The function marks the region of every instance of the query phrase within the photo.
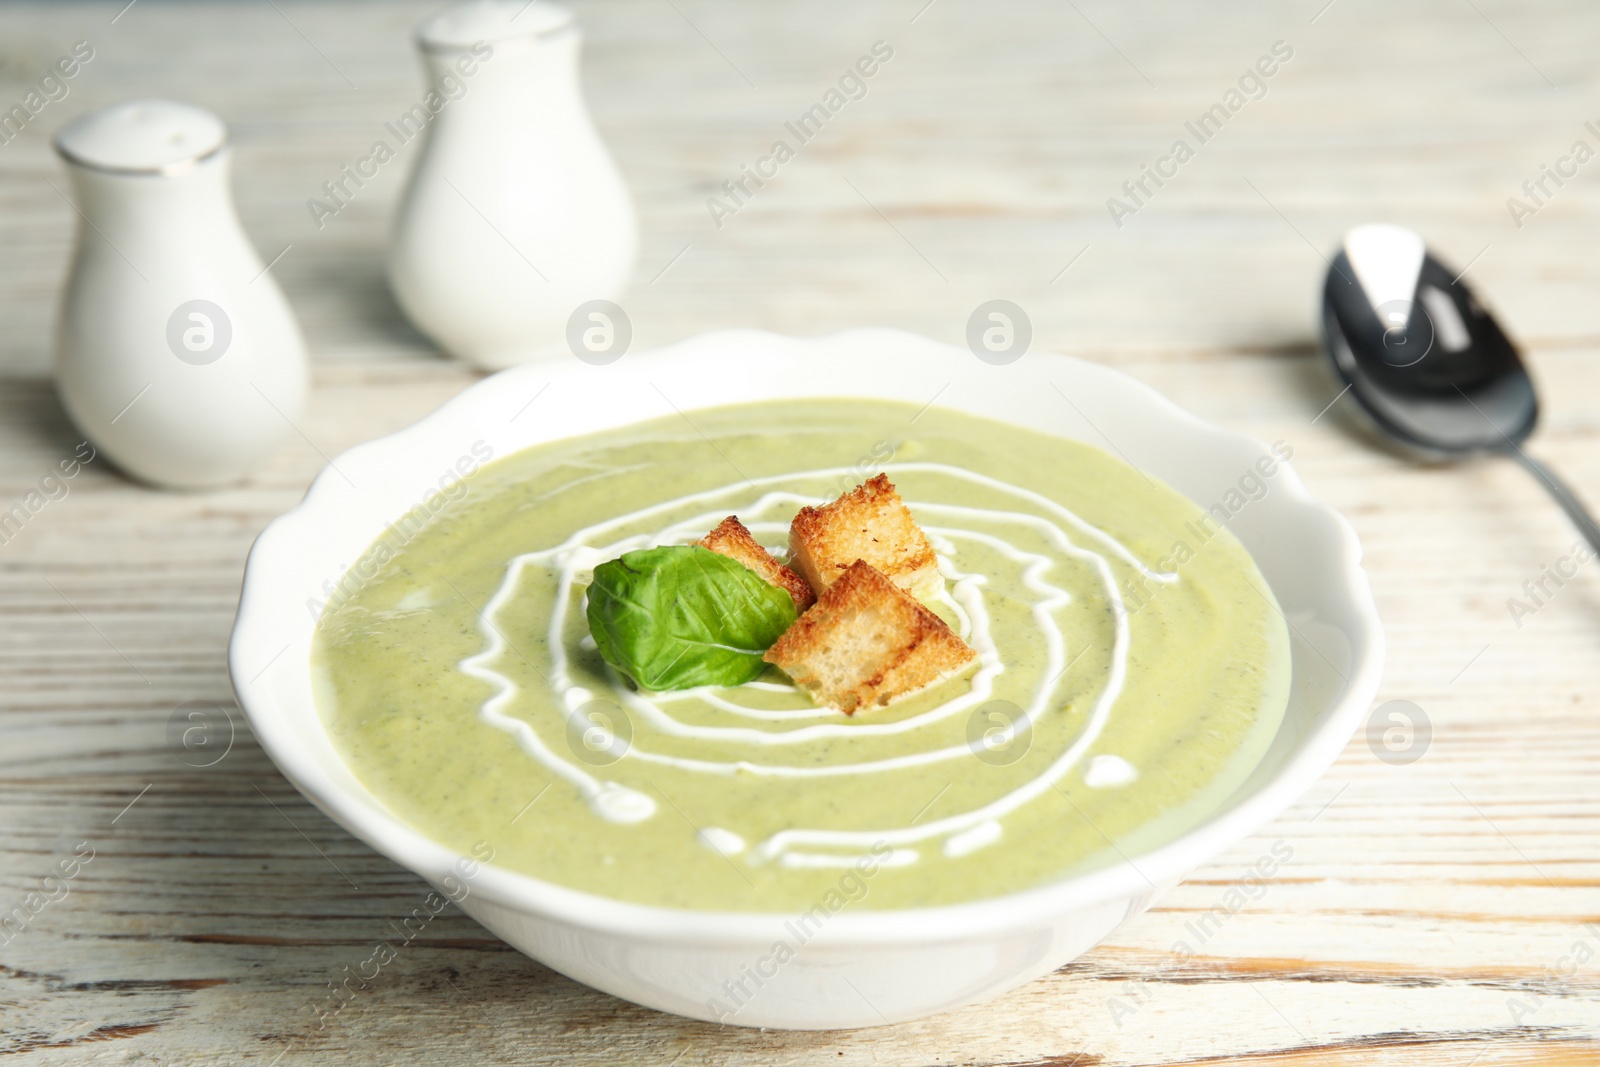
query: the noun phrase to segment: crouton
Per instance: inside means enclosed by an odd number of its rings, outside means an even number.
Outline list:
[[[702,547],[732,559],[755,571],[764,581],[789,593],[794,602],[797,613],[805,611],[816,601],[812,589],[799,574],[778,562],[753,536],[736,516],[730,515],[697,543]]]
[[[946,678],[975,662],[978,655],[941,619],[866,561],[857,560],[820,595],[815,606],[788,628],[763,657],[781,669],[818,702],[852,715],[860,707],[883,706]]]
[[[887,476],[881,473],[823,507],[802,507],[790,526],[791,565],[799,571],[818,595],[834,583],[856,560],[864,560],[901,588],[924,598],[942,589],[942,580],[933,548]]]

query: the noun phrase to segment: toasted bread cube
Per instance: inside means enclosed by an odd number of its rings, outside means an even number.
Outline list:
[[[781,669],[818,702],[852,715],[860,707],[883,706],[950,676],[978,660],[976,653],[941,619],[866,561],[857,560],[820,595],[815,606],[790,626],[763,657]]]
[[[806,611],[816,600],[812,589],[799,574],[778,562],[753,536],[736,516],[730,515],[697,543],[704,548],[732,559],[752,570],[770,584],[788,592],[794,602],[797,613]]]
[[[790,526],[791,565],[798,569],[818,595],[834,583],[856,560],[864,560],[899,587],[917,596],[931,596],[942,588],[942,580],[933,548],[888,477],[881,473],[823,507],[802,507]]]

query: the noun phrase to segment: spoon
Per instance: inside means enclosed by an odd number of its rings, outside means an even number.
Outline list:
[[[1600,528],[1572,489],[1547,466],[1520,447],[1534,430],[1539,413],[1534,385],[1514,345],[1465,284],[1428,252],[1422,238],[1410,229],[1386,224],[1367,224],[1349,230],[1327,273],[1322,306],[1323,344],[1332,368],[1373,430],[1416,457],[1432,461],[1456,460],[1483,453],[1498,453],[1516,460],[1543,485],[1594,549],[1600,554]]]

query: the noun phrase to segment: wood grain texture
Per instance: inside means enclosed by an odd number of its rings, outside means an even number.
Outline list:
[[[1599,187],[1592,162],[1517,228],[1505,202],[1600,118],[1593,54],[1600,9],[1571,0],[1190,4],[939,0],[737,4],[724,0],[602,0],[578,5],[588,32],[585,91],[641,207],[645,241],[627,306],[640,348],[726,325],[804,333],[893,324],[959,344],[970,309],[993,296],[1017,300],[1033,318],[1035,343],[1115,365],[1218,424],[1292,444],[1301,476],[1359,530],[1392,649],[1382,698],[1415,700],[1433,720],[1432,747],[1408,767],[1381,763],[1359,736],[1303,801],[1076,963],[999,1001],[901,1027],[841,1034],[762,1033],[690,1023],[618,1002],[544,970],[448,909],[338,1017],[318,1028],[329,986],[423,898],[425,886],[318,815],[275,771],[243,727],[214,767],[187,767],[168,747],[168,720],[185,701],[231,705],[223,657],[244,555],[255,532],[295,501],[329,454],[410,423],[474,379],[401,321],[382,279],[383,231],[409,158],[396,162],[319,230],[304,203],[419,94],[407,33],[429,4],[120,2],[0,8],[0,105],[9,106],[76,39],[92,41],[97,56],[21,137],[0,148],[0,504],[22,498],[78,441],[47,381],[51,320],[74,224],[48,134],[83,110],[134,95],[175,95],[215,108],[233,127],[242,220],[291,297],[318,363],[309,415],[248,484],[208,494],[157,494],[93,462],[0,553],[0,913],[21,905],[81,842],[95,857],[0,950],[0,1051],[25,1064],[567,1063],[1124,1065],[1244,1062],[1274,1067],[1600,1063],[1600,563],[1589,563],[1519,628],[1505,602],[1568,550],[1576,535],[1524,474],[1500,460],[1426,471],[1374,450],[1351,432],[1315,359],[1310,317],[1326,251],[1349,224],[1386,219],[1414,225],[1479,284],[1527,347],[1547,403],[1535,450],[1600,501]],[[869,89],[719,230],[704,203],[879,38],[896,49]],[[1105,204],[1279,39],[1294,58],[1120,230]],[[1261,886],[1240,879],[1280,840],[1294,857]],[[1220,905],[1198,954],[1180,965],[1171,949]]]

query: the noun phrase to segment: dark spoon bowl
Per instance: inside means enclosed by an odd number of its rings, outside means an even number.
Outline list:
[[[1505,451],[1529,438],[1538,420],[1538,402],[1531,378],[1511,341],[1463,283],[1429,253],[1418,277],[1417,295],[1406,309],[1396,300],[1375,309],[1364,293],[1346,251],[1340,250],[1327,273],[1322,310],[1323,343],[1335,373],[1384,437],[1425,459],[1448,460],[1488,451]]]
[[[1422,248],[1420,238],[1397,227],[1369,226],[1352,230],[1331,263],[1324,286],[1321,320],[1324,350],[1336,378],[1355,400],[1355,409],[1370,430],[1412,457],[1435,462],[1459,460],[1480,453],[1498,453],[1512,458],[1533,473],[1599,553],[1600,529],[1575,493],[1553,471],[1521,448],[1538,424],[1539,406],[1533,383],[1514,344],[1460,278]],[[1405,270],[1407,263],[1416,267],[1413,277]]]

